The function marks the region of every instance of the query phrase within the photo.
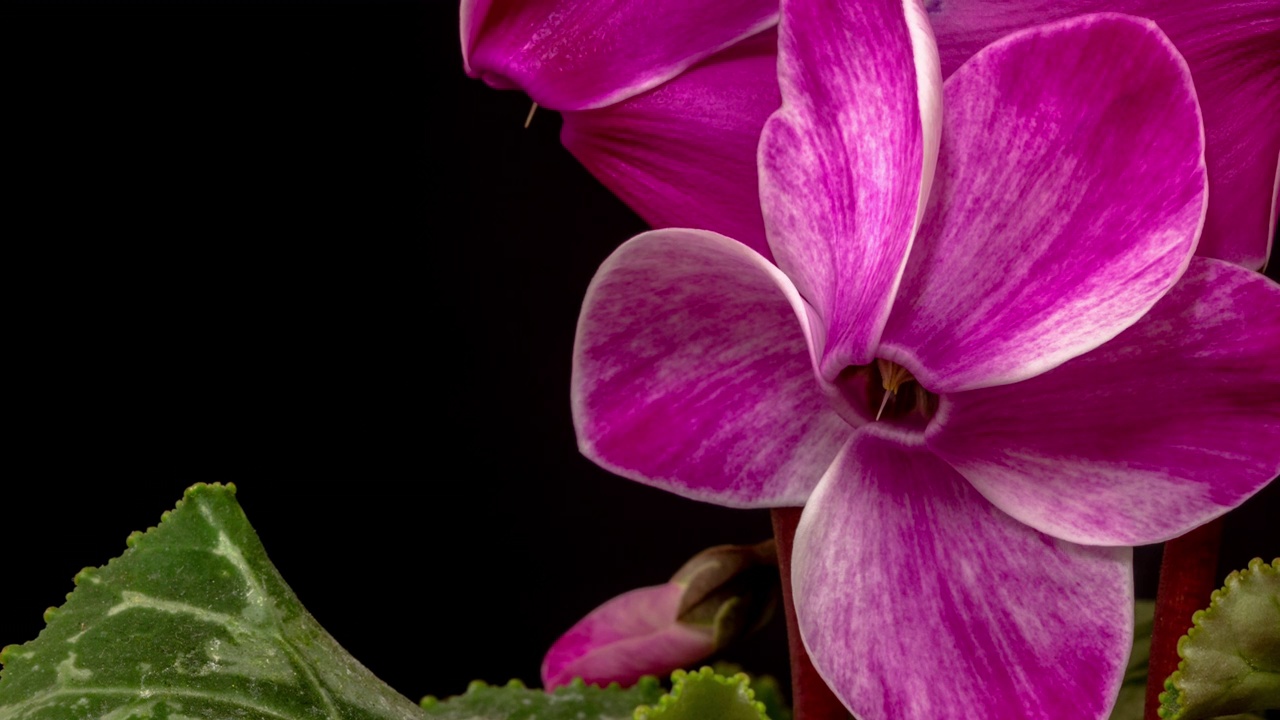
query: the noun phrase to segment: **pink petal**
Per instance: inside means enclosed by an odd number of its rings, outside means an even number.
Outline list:
[[[943,0],[930,15],[940,48],[945,76],[986,45],[1009,32],[1089,12],[1117,11],[1153,19],[1185,57],[1193,77],[1204,116],[1207,167],[1212,189],[1203,236],[1197,254],[1228,260],[1256,270],[1269,255],[1276,226],[1271,210],[1276,196],[1272,188],[1280,146],[1280,124],[1264,118],[1280,116],[1280,5],[1273,0]]]
[[[821,365],[822,375],[831,380],[846,366],[870,363],[928,192],[935,162],[940,116],[940,76],[935,45],[917,0],[870,0],[835,4],[797,1],[785,3],[780,28],[778,72],[784,106],[766,122],[760,145],[761,198],[768,237],[775,259],[821,316],[829,335]]]
[[[684,589],[680,584],[670,583],[637,589],[611,599],[590,612],[555,642],[544,658],[541,671],[544,688],[549,691],[581,676],[586,683],[604,685],[616,681],[625,686],[633,684],[642,676],[647,674],[664,675],[677,668],[686,667],[707,657],[715,650],[711,630],[694,628],[677,622],[678,608]]]
[[[689,497],[739,507],[801,505],[850,432],[814,376],[807,309],[786,277],[767,260],[740,243],[712,233],[690,230],[662,230],[646,233],[624,244],[603,264],[589,288],[579,320],[570,397],[581,450],[589,458],[617,474]]]
[[[767,117],[781,104],[776,78],[777,33],[771,29],[727,48],[654,89],[609,106],[587,111],[566,113],[561,136],[564,144],[592,174],[654,227],[694,227],[715,231],[743,242],[766,257],[771,257],[765,238],[760,208],[756,158],[760,132]]]
[[[1280,473],[1280,286],[1263,276],[1217,260],[1197,259],[1179,284],[1138,323],[1104,346],[1026,382],[946,396],[927,434],[928,446],[949,462],[995,504],[1017,519],[1056,537],[1089,544],[1149,544],[1176,537],[1238,505]]]
[[[746,0],[726,3],[719,0],[463,0],[460,13],[464,64],[469,75],[482,78],[495,88],[519,87],[540,104],[563,112],[603,106],[657,86],[705,57],[776,23],[778,0]]]
[[[852,712],[862,720],[933,720],[983,718],[1090,720],[1106,717],[1119,689],[1132,639],[1131,549],[1083,547],[1044,536],[997,510],[946,464],[919,445],[909,446],[876,423],[861,429],[806,505],[796,536],[792,572],[797,614],[803,639],[818,671]]]
[[[908,367],[931,391],[944,392],[1012,382],[1036,375],[1109,340],[1143,315],[1177,281],[1191,256],[1203,216],[1206,193],[1199,114],[1186,66],[1153,23],[1118,15],[1094,15],[1009,36],[981,52],[946,81],[946,113],[939,166],[930,205],[902,280],[899,297],[884,333],[882,356]]]

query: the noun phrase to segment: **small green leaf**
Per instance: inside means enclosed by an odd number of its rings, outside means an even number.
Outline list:
[[[436,720],[631,720],[635,707],[656,702],[663,692],[656,678],[647,675],[632,687],[623,689],[616,682],[607,688],[586,685],[580,678],[549,693],[539,689],[527,689],[516,679],[502,687],[490,686],[478,681],[472,683],[465,694],[441,701],[429,696],[421,702],[427,718]]]
[[[747,675],[740,673],[728,678],[717,674],[709,666],[693,673],[677,670],[672,674],[673,687],[670,693],[662,697],[654,707],[642,706],[635,710],[634,720],[769,720],[763,704],[756,700]]]
[[[1132,651],[1117,702],[1108,720],[1141,720],[1144,716],[1146,689],[1148,674],[1151,638],[1154,624],[1153,619],[1155,602],[1148,600],[1138,600],[1135,605],[1135,630]],[[1252,715],[1239,715],[1221,718],[1218,720],[1264,720],[1260,716]]]
[[[128,537],[128,550],[102,568],[81,570],[64,606],[46,614],[47,626],[34,641],[0,650],[0,720],[194,720],[198,718],[236,718],[240,720],[420,720],[422,711],[376,678],[346,652],[309,615],[269,561],[262,546],[234,498],[234,486],[198,485],[189,488],[175,509],[162,515],[160,526]]]
[[[1170,720],[1192,720],[1280,707],[1280,557],[1268,565],[1257,559],[1251,561],[1247,570],[1231,572],[1223,588],[1213,592],[1210,607],[1193,615],[1193,627],[1180,639],[1177,649],[1181,660],[1176,671],[1165,682],[1165,692],[1161,693],[1160,717]]]
[[[750,673],[745,673],[749,679],[750,686],[756,700],[762,703],[765,707],[765,711],[770,720],[792,720],[793,715],[789,707],[784,693],[778,681],[770,675],[754,675]],[[727,677],[740,673],[744,673],[742,666],[724,661],[717,661],[711,667],[716,674]]]
[[[678,612],[678,622],[689,626],[705,628],[711,631],[714,649],[721,649],[734,640],[757,631],[771,619],[780,603],[781,589],[778,573],[776,545],[772,539],[755,545],[720,545],[703,550],[688,561],[673,575],[671,581],[684,588]]]

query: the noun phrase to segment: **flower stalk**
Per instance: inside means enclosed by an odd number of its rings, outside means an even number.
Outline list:
[[[1222,519],[1218,518],[1166,543],[1164,547],[1157,593],[1146,693],[1144,720],[1159,720],[1160,694],[1163,690],[1165,681],[1177,668],[1179,660],[1177,648],[1180,639],[1192,625],[1192,617],[1195,612],[1209,605],[1212,593],[1218,586],[1217,570],[1222,531]]]
[[[787,629],[789,658],[792,681],[792,699],[794,720],[848,720],[851,716],[816,670],[801,640],[793,598],[790,567],[793,543],[802,508],[778,508],[770,511],[776,543]]]

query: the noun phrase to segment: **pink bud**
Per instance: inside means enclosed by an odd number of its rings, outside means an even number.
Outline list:
[[[609,600],[590,612],[554,643],[544,659],[541,673],[545,689],[551,690],[581,676],[588,684],[604,685],[615,681],[628,686],[644,675],[665,675],[675,669],[692,666],[736,638],[754,631],[767,621],[777,603],[778,585],[776,550],[772,541],[753,546],[719,546],[702,551],[679,569],[669,583],[630,591]]]
[[[546,691],[568,683],[572,678],[581,677],[589,684],[605,684],[616,681],[629,686],[645,674],[664,674],[674,669],[692,664],[710,655],[715,649],[713,628],[684,625],[677,620],[685,587],[672,581],[666,584],[635,589],[611,599],[590,612],[556,641],[544,658],[541,674]]]

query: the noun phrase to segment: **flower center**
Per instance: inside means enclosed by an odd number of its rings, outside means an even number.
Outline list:
[[[938,396],[924,388],[906,368],[888,360],[878,359],[874,363],[864,366],[852,366],[845,369],[837,381],[843,395],[863,421],[885,422],[922,430],[938,410]]]
[[[868,398],[874,405],[878,397],[878,407],[875,417],[876,421],[904,419],[916,412],[926,421],[931,418],[937,410],[938,398],[918,383],[908,370],[897,364],[883,359],[877,359],[869,379]]]

